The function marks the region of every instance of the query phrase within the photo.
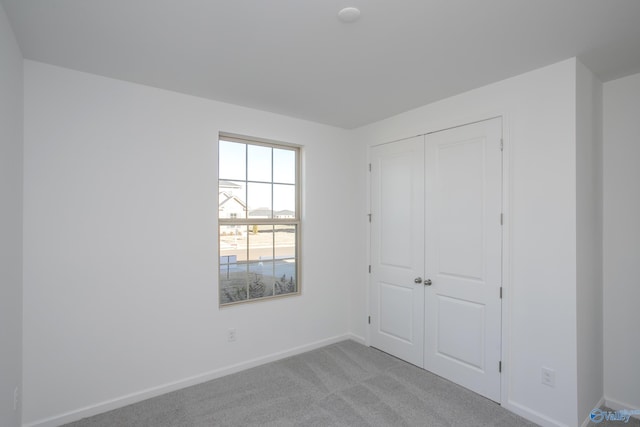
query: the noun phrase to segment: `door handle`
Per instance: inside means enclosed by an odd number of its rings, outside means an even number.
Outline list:
[[[430,286],[432,285],[432,281],[430,279],[426,279],[425,281],[424,279],[424,285],[426,286]]]
[[[422,278],[420,277],[418,277],[414,279],[414,282],[417,284],[419,284],[423,282]]]

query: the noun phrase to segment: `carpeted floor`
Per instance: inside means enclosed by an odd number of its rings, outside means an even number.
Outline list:
[[[74,427],[128,427],[291,426],[494,426],[515,427],[535,425],[504,409],[499,405],[452,383],[384,353],[351,341],[339,343],[174,392],[66,425]]]

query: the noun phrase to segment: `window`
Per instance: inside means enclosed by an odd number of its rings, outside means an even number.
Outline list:
[[[219,284],[220,306],[252,300],[299,294],[299,252],[300,230],[299,175],[300,153],[298,147],[271,143],[221,134],[219,140],[219,217]]]

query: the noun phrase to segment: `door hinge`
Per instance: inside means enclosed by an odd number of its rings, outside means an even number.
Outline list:
[[[499,296],[501,300],[503,297],[503,289],[501,286],[499,289]]]
[[[372,170],[372,165],[370,162],[368,165],[369,172],[373,171]]]
[[[368,215],[369,222],[373,221],[372,220],[372,215],[370,212]]]
[[[372,267],[371,269],[371,265],[369,265],[368,268],[368,272],[371,273]]]
[[[502,212],[500,215],[500,225],[503,225],[504,218],[504,214]]]
[[[503,362],[499,361],[498,368],[498,369],[501,374],[502,368],[502,363]]]
[[[503,143],[503,139],[501,137],[500,144],[500,151],[503,151],[503,145],[504,147]]]
[[[368,324],[371,324],[371,316],[368,316]]]

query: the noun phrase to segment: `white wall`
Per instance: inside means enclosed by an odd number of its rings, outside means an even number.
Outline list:
[[[345,130],[64,69],[25,60],[24,251],[24,422],[28,425],[53,425],[215,376],[238,364],[274,357],[346,337],[349,329],[349,288],[360,278],[352,259],[365,237],[356,233],[358,202],[351,194],[361,191],[353,166],[360,153],[357,144],[349,144]],[[218,309],[217,288],[217,133],[221,131],[303,144],[303,183],[302,296]],[[231,327],[237,328],[237,342],[226,343],[226,330]]]
[[[23,136],[23,63],[21,54],[3,8],[0,3],[0,425],[10,427],[20,425],[20,409],[13,411],[14,389],[21,386],[22,366],[22,158]]]
[[[505,344],[503,405],[543,425],[574,425],[582,421],[601,387],[602,377],[591,369],[598,365],[598,287],[597,246],[598,202],[598,123],[587,118],[597,116],[598,83],[588,71],[573,59],[428,105],[351,132],[290,118],[27,61],[25,65],[24,276],[24,422],[28,425],[53,425],[189,384],[288,352],[300,350],[347,336],[366,337],[366,234],[366,148],[372,145],[498,115],[505,116],[505,153],[508,187],[505,228],[510,256],[505,271]],[[223,309],[217,309],[216,242],[216,135],[223,131],[304,144],[304,216],[302,296]],[[628,406],[640,407],[637,362],[640,351],[631,329],[639,323],[635,309],[639,258],[637,249],[640,202],[630,183],[640,182],[633,160],[639,158],[638,129],[640,79],[636,76],[605,84],[605,239],[605,395]],[[549,388],[539,382],[542,365],[556,370],[556,388]],[[228,327],[237,327],[238,341],[230,345],[225,339]],[[16,114],[19,97],[6,105]],[[7,195],[18,198],[21,192],[12,186]],[[1,127],[18,135],[18,126]],[[335,205],[343,208],[343,216],[335,216]],[[0,86],[13,81],[1,76]]]
[[[505,208],[506,215],[507,249],[511,255],[505,273],[506,322],[505,343],[507,349],[504,362],[503,405],[543,425],[577,425],[576,352],[576,59],[571,59],[407,112],[357,130],[358,138],[369,146],[498,115],[505,115],[505,149],[509,204]],[[366,335],[366,298],[352,308],[352,320],[355,334]],[[553,368],[557,374],[555,389],[541,384],[541,366]],[[363,274],[355,293],[366,295],[366,274]]]
[[[577,193],[577,281],[576,285],[577,327],[577,378],[578,402],[577,415],[580,422],[586,420],[591,410],[597,407],[603,397],[603,359],[602,248],[602,83],[582,64],[577,61],[576,103],[577,113],[576,117]]]
[[[604,290],[604,385],[607,402],[611,405],[631,409],[640,409],[640,342],[638,329],[640,325],[640,311],[638,307],[640,300],[640,143],[640,73],[605,83],[603,91],[604,121]]]

